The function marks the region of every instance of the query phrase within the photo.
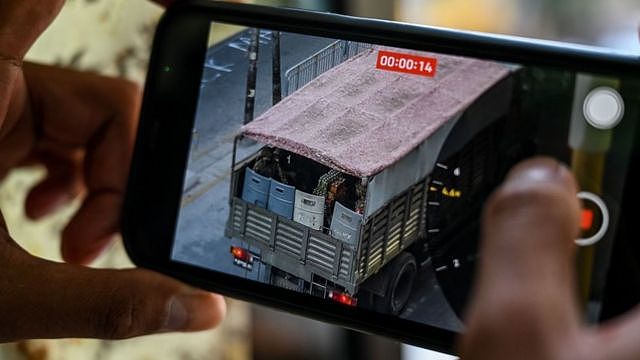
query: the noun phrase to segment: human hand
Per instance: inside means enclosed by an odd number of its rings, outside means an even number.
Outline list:
[[[0,3],[0,133],[0,179],[17,166],[39,163],[46,167],[48,176],[29,193],[25,206],[26,214],[34,220],[49,214],[79,196],[84,196],[81,207],[62,232],[62,256],[68,263],[86,264],[95,259],[110,242],[118,230],[120,211],[135,134],[140,97],[137,85],[120,79],[114,79],[48,66],[22,63],[23,56],[39,35],[56,16],[64,1],[60,0],[48,0],[43,3],[35,0],[11,1]]]
[[[557,359],[616,360],[640,358],[640,314],[632,314],[597,327],[589,327],[582,322],[577,297],[574,257],[575,253],[574,239],[578,237],[579,205],[576,182],[568,170],[553,159],[538,158],[526,161],[512,169],[505,182],[492,196],[485,207],[482,236],[482,254],[475,294],[468,314],[466,331],[461,340],[460,347],[462,359]]]
[[[221,296],[195,289],[159,274],[140,269],[116,270],[92,269],[76,265],[57,263],[34,257],[19,247],[8,234],[3,223],[0,227],[0,317],[2,321],[0,328],[0,342],[40,338],[88,338],[119,339],[155,333],[174,331],[197,331],[211,328],[219,324],[225,314],[225,302]]]
[[[68,262],[86,264],[97,256],[118,230],[121,203],[129,166],[139,107],[139,90],[134,84],[121,80],[47,66],[23,63],[23,57],[33,43],[55,17],[63,4],[64,0],[5,0],[0,3],[0,179],[16,166],[40,163],[46,167],[48,176],[29,193],[25,206],[29,217],[38,218],[79,196],[83,196],[82,205],[63,232],[62,255]],[[46,261],[29,255],[12,240],[0,213],[0,317],[5,325],[0,327],[0,342],[28,338],[84,337],[123,338],[162,331],[189,331],[206,329],[217,325],[224,316],[225,304],[221,296],[194,289],[161,275],[143,270],[98,270]]]

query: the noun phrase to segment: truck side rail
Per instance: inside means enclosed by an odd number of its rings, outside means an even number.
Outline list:
[[[428,186],[428,179],[424,178],[388,203],[369,218],[364,225],[360,248],[359,261],[357,273],[359,282],[363,281],[378,271],[398,254],[410,246],[417,240],[425,236],[426,216],[426,206]]]

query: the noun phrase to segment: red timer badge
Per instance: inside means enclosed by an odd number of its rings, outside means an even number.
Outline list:
[[[380,50],[378,54],[376,68],[382,70],[413,74],[422,76],[433,77],[436,75],[437,60],[438,59],[413,55]]]

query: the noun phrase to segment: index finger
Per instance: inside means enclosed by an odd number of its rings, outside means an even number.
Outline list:
[[[42,114],[38,126],[40,134],[38,145],[41,151],[64,155],[80,150],[84,153],[83,176],[88,192],[80,208],[63,232],[62,252],[65,260],[75,263],[88,263],[96,257],[118,231],[120,212],[135,136],[140,99],[138,88],[135,84],[123,80],[108,78],[93,74],[33,64],[25,64],[25,76],[31,89],[31,97],[38,106],[36,111]]]
[[[505,182],[488,201],[483,220],[481,259],[474,300],[468,316],[468,331],[463,343],[463,350],[475,352],[481,343],[484,352],[495,350],[494,355],[509,353],[518,354],[541,351],[541,355],[576,332],[580,324],[576,302],[573,258],[574,254],[574,240],[578,234],[579,201],[576,196],[577,185],[569,170],[554,160],[546,158],[535,158],[516,166],[510,173]]]

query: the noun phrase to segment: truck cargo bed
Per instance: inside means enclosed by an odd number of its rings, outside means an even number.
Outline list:
[[[227,236],[241,239],[261,249],[261,261],[310,282],[314,274],[336,283],[352,293],[356,291],[355,269],[357,249],[352,246],[323,233],[278,215],[266,209],[248,203],[239,198],[233,197],[231,207],[231,212],[227,228]]]
[[[342,287],[351,294],[356,293],[360,284],[377,272],[398,254],[424,235],[427,188],[427,179],[423,179],[395,198],[369,218],[362,226],[359,239],[351,243],[339,240],[321,231],[309,227],[279,215],[262,207],[249,203],[236,196],[231,197],[231,209],[226,231],[226,236],[240,239],[261,249],[261,261],[309,282],[316,276],[320,276]],[[243,166],[233,172],[237,182],[243,170]]]

